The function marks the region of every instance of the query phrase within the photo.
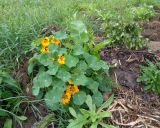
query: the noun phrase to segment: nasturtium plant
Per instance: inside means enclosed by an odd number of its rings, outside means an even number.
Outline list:
[[[64,107],[74,105],[80,106],[84,104],[87,95],[91,95],[95,104],[99,107],[103,102],[102,95],[100,89],[100,82],[108,78],[109,78],[108,73],[109,67],[106,62],[100,59],[97,54],[100,48],[99,44],[98,47],[90,47],[90,36],[84,24],[80,21],[75,21],[71,23],[71,27],[68,35],[64,32],[57,32],[53,35],[39,39],[32,43],[32,49],[35,49],[35,53],[29,61],[29,65],[28,70],[29,74],[33,73],[34,78],[33,79],[33,88],[32,86],[33,94],[36,96],[43,94],[45,95],[44,98],[47,105],[50,109],[54,110]],[[110,88],[106,83],[103,84],[104,88]],[[37,70],[33,72],[35,65]],[[104,77],[101,79],[96,79],[99,77]]]

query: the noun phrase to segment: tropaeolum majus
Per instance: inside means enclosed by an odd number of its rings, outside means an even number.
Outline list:
[[[32,89],[33,95],[44,98],[47,105],[50,109],[55,110],[61,108],[67,108],[67,106],[74,106],[72,105],[80,106],[84,104],[87,95],[91,95],[94,103],[98,106],[103,104],[102,91],[110,91],[108,72],[109,67],[106,62],[102,60],[97,56],[93,52],[98,53],[94,48],[91,43],[90,39],[90,35],[87,31],[86,27],[82,22],[78,21],[71,22],[71,28],[69,29],[70,33],[68,35],[64,32],[57,32],[52,35],[48,37],[44,37],[33,42],[32,45],[32,50],[34,49],[35,53],[29,61],[28,72],[34,76],[33,81],[33,85]],[[98,50],[99,46],[95,48]]]

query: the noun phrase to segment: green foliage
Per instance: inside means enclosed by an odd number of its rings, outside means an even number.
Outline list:
[[[5,123],[4,124],[4,128],[12,128],[12,119],[6,119]]]
[[[47,114],[49,115],[45,116],[42,120],[37,123],[36,124],[34,127],[39,128],[46,128],[51,121],[52,120],[56,119],[55,118],[55,115],[53,114]]]
[[[126,11],[128,11],[132,14],[129,14],[133,16],[133,20],[138,21],[144,21],[148,20],[154,16],[155,14],[155,10],[154,12],[153,6],[151,6],[143,5],[143,6],[128,8],[130,9]]]
[[[88,94],[92,95],[93,100],[98,107],[103,103],[103,99],[100,90],[100,83],[108,77],[108,73],[109,67],[106,62],[103,61],[97,56],[93,53],[97,53],[101,47],[100,45],[95,45],[96,50],[89,47],[90,43],[90,35],[87,30],[85,25],[80,21],[73,21],[69,30],[69,35],[64,32],[57,32],[54,37],[57,38],[56,34],[59,33],[58,38],[62,39],[61,44],[57,44],[53,43],[52,36],[49,37],[49,44],[47,47],[49,48],[49,52],[40,52],[42,48],[43,43],[38,39],[39,42],[36,41],[32,43],[32,47],[36,49],[37,52],[34,55],[30,60],[28,70],[29,74],[31,74],[35,65],[40,68],[36,75],[33,79],[33,95],[37,96],[42,93],[46,94],[45,95],[45,101],[48,107],[54,110],[64,107],[64,104],[68,104],[65,106],[75,105],[79,106],[83,105]],[[66,91],[68,87],[68,81],[71,81],[71,86],[77,86],[78,84],[78,89],[75,94],[71,94],[69,91],[71,97],[68,98],[69,103],[64,103],[62,102],[63,96],[67,93]],[[111,87],[112,86],[108,86],[106,82],[102,85],[107,88],[109,92]],[[103,76],[103,79],[97,79],[98,76],[101,77]],[[40,40],[43,41],[43,38]]]
[[[141,82],[145,84],[145,88],[143,89],[159,93],[160,95],[160,62],[155,63],[155,64],[151,62],[148,60],[147,61],[147,65],[145,66],[141,66],[141,74],[138,79],[138,82]]]
[[[46,33],[53,31],[52,29],[52,25],[59,28],[66,28],[75,15],[78,19],[82,20],[90,27],[94,28],[94,32],[98,33],[102,31],[97,21],[98,21],[95,15],[95,10],[99,10],[103,12],[103,15],[109,12],[122,16],[126,19],[128,19],[127,14],[129,13],[124,10],[129,8],[143,6],[144,4],[158,7],[160,4],[160,0],[119,0],[121,1],[115,0],[86,0],[82,1],[78,0],[48,0],[46,3],[46,0],[36,0],[32,1],[28,0],[1,0],[0,9],[0,22],[1,20],[0,29],[0,42],[2,42],[0,45],[0,61],[1,59],[0,65],[12,69],[16,67],[14,66],[19,66],[19,64],[23,59],[30,47],[30,42],[38,37],[36,35],[40,35],[42,30],[46,30]],[[63,33],[58,33],[57,37],[60,35]],[[51,27],[47,28],[46,26],[51,26]]]
[[[0,118],[1,116],[6,118],[6,121],[2,123],[4,123],[4,128],[11,128],[12,126],[12,118],[13,118],[20,123],[20,121],[21,121],[28,119],[24,116],[18,116],[17,113],[19,113],[21,111],[20,107],[20,103],[22,99],[21,97],[22,91],[19,86],[19,85],[16,80],[12,78],[9,74],[0,70]]]
[[[102,21],[101,25],[102,29],[106,34],[107,40],[110,44],[110,45],[115,46],[129,48],[133,49],[137,49],[141,48],[145,45],[144,42],[145,42],[142,36],[141,35],[142,31],[140,22],[148,20],[154,16],[155,12],[152,6],[144,4],[143,5],[135,6],[127,5],[127,3],[126,2],[126,7],[123,7],[123,9],[118,9],[121,11],[109,10],[110,11],[102,10],[95,10],[96,13],[98,17],[100,17]],[[118,5],[116,9],[119,7]]]
[[[123,22],[120,18],[119,20],[110,21],[106,26],[106,31],[108,39],[111,43],[111,45],[116,46],[114,45],[121,47],[125,47],[133,49],[138,49],[143,47],[144,45],[144,40],[142,36],[141,35],[142,29],[141,29],[139,24],[135,22],[131,22],[127,23]]]
[[[88,105],[89,110],[84,109],[80,109],[79,112],[77,112],[71,107],[70,106],[69,110],[71,114],[74,118],[69,121],[70,122],[68,126],[66,127],[69,128],[83,128],[83,126],[89,126],[91,128],[96,128],[100,125],[105,128],[114,128],[114,126],[103,123],[102,120],[104,118],[110,117],[111,116],[111,112],[102,110],[105,109],[110,106],[110,105],[113,101],[113,95],[97,109],[96,108],[95,104],[94,104],[90,95],[88,95],[86,101],[87,107]]]

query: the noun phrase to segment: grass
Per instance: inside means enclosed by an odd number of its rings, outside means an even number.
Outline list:
[[[33,1],[27,0],[3,0],[1,1],[0,10],[1,14],[0,15],[0,22],[1,20],[0,29],[0,42],[1,40],[0,49],[0,55],[1,65],[4,65],[11,66],[11,68],[15,67],[20,61],[20,57],[28,51],[30,47],[30,43],[40,35],[42,28],[50,24],[57,24],[62,23],[63,25],[66,21],[64,20],[72,16],[71,12],[74,13],[68,7],[72,5],[72,1],[70,2],[63,2],[63,8],[60,3],[61,1],[61,4],[63,0],[57,1],[59,0],[54,0],[54,2],[51,1],[53,0],[48,0],[46,3],[45,0],[37,0]]]
[[[79,0],[41,0],[1,0],[0,5],[0,61],[0,68],[4,68],[11,69],[17,68],[22,61],[25,54],[30,49],[30,43],[40,35],[43,28],[51,24],[55,24],[65,29],[69,23],[74,17],[76,13],[78,18],[82,20],[89,26],[93,27],[93,22],[90,21],[94,15],[96,9],[100,10],[115,12],[123,16],[125,7],[136,6],[140,4],[145,4],[143,3],[154,5],[156,4],[158,0],[120,0],[122,1],[116,0],[92,0],[94,1],[86,0],[85,1]],[[85,15],[81,12],[84,10],[89,12],[89,15]]]

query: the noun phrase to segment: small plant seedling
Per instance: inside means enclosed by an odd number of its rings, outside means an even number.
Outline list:
[[[96,128],[100,125],[105,128],[115,128],[114,126],[107,124],[103,123],[103,119],[111,116],[111,112],[103,110],[104,109],[105,109],[110,106],[110,105],[113,101],[113,95],[97,109],[96,110],[96,106],[92,101],[92,99],[90,95],[88,95],[87,98],[86,103],[89,109],[90,110],[82,109],[78,110],[81,112],[78,113],[72,108],[70,106],[69,110],[71,114],[75,119],[72,119],[68,122],[70,122],[68,126],[66,127],[69,128],[83,128],[83,126],[89,126],[91,128]]]
[[[147,66],[142,66],[140,67],[141,71],[141,74],[137,80],[139,82],[141,82],[145,84],[145,86],[144,90],[147,90],[159,93],[160,95],[160,62],[158,62],[155,64],[148,60],[147,61]]]

